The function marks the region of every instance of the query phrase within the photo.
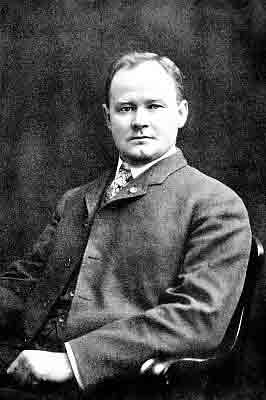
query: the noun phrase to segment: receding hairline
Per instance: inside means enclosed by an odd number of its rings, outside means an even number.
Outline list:
[[[118,84],[120,86],[121,80],[126,83],[131,87],[131,83],[136,83],[135,79],[138,80],[138,76],[140,76],[144,73],[146,77],[145,81],[149,81],[150,76],[154,76],[153,72],[156,71],[156,81],[154,84],[154,88],[156,88],[158,82],[162,79],[166,79],[176,92],[176,85],[174,80],[165,70],[159,63],[154,60],[149,60],[133,66],[126,66],[118,70],[114,75],[110,84],[109,97],[109,103],[112,97],[114,88]],[[130,75],[131,71],[134,74],[136,70],[137,75],[132,75],[136,78],[134,78]],[[152,82],[155,80],[152,78]],[[166,82],[163,80],[164,84]]]
[[[155,53],[143,52],[133,52],[124,55],[111,65],[106,81],[105,90],[105,102],[107,107],[109,107],[110,93],[111,85],[114,77],[116,73],[123,69],[128,70],[135,68],[145,63],[150,62],[155,62],[160,65],[171,78],[172,78],[175,85],[177,96],[177,101],[184,99],[183,75],[181,71],[173,61],[167,57],[159,55]]]

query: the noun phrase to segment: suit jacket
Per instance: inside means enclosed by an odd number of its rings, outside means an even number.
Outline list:
[[[29,257],[12,265],[7,276],[2,278],[1,285],[10,288],[13,284],[13,292],[7,291],[3,286],[0,296],[5,297],[5,313],[1,315],[2,326],[6,324],[13,314],[23,319],[26,342],[33,340],[43,328],[50,311],[71,281],[75,270],[79,269],[75,293],[61,339],[69,341],[74,355],[82,384],[85,389],[93,388],[99,383],[136,374],[144,361],[154,356],[179,355],[185,356],[207,352],[217,346],[223,337],[241,293],[250,251],[251,234],[247,212],[240,198],[230,189],[218,181],[205,175],[188,165],[179,149],[177,154],[162,160],[131,182],[107,203],[103,199],[104,190],[111,176],[111,172],[106,172],[87,185],[68,191],[59,202],[51,222],[40,237]],[[16,283],[19,277],[23,283],[18,287]]]

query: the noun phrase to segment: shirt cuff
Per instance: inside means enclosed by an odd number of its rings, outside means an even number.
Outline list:
[[[66,342],[65,345],[66,352],[74,375],[79,386],[82,390],[84,390],[84,386],[81,380],[80,374],[79,373],[78,368],[74,354],[71,347],[70,343]]]

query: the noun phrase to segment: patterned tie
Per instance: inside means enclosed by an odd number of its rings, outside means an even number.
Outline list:
[[[117,175],[113,181],[107,189],[105,195],[105,200],[109,200],[118,193],[121,189],[127,185],[129,181],[132,177],[131,171],[127,163],[123,162],[120,167]]]

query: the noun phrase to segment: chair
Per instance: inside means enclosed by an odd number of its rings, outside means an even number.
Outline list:
[[[213,353],[201,358],[183,358],[151,359],[147,360],[142,366],[140,372],[142,379],[152,378],[156,381],[164,384],[169,385],[185,377],[199,377],[204,375],[205,379],[205,389],[210,389],[211,384],[211,380],[219,370],[223,368],[223,372],[229,366],[229,370],[232,371],[232,367],[243,355],[243,349],[247,336],[250,313],[250,309],[259,273],[261,271],[264,260],[264,250],[260,240],[253,236],[250,255],[244,287],[237,306],[222,342]],[[222,377],[222,373],[216,375]],[[207,396],[210,397],[210,390]]]

